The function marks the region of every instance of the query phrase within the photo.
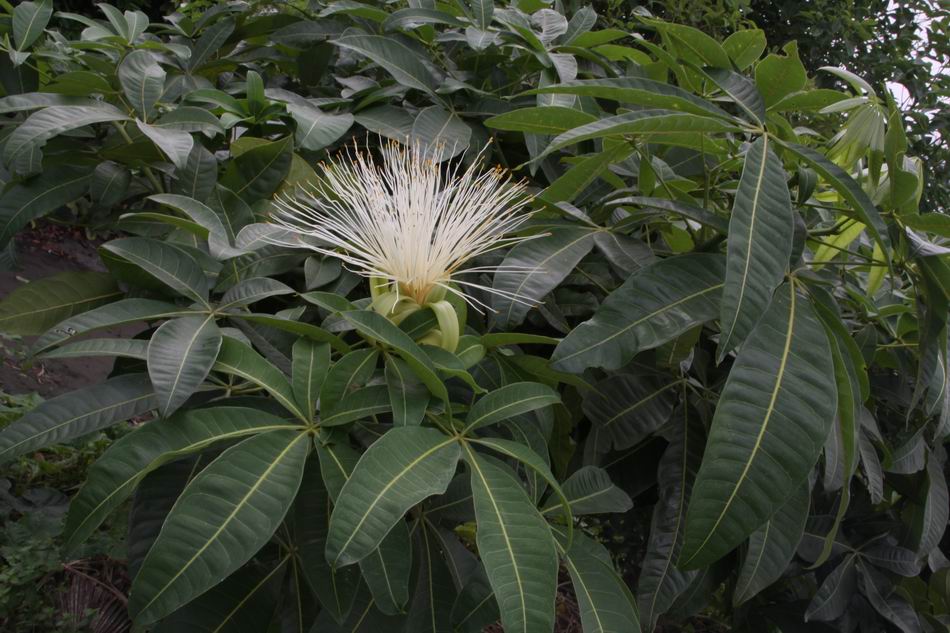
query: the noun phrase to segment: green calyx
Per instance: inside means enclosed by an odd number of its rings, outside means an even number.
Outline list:
[[[447,293],[444,288],[436,288],[429,292],[424,303],[420,304],[412,297],[392,289],[392,284],[379,278],[370,278],[370,287],[372,299],[371,309],[398,325],[410,315],[425,308],[431,309],[437,319],[438,325],[416,339],[417,343],[437,346],[454,353],[457,348],[465,317],[459,314],[457,306],[445,299]]]

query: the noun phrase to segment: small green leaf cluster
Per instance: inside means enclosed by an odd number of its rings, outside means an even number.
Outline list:
[[[131,498],[129,614],[155,631],[478,631],[499,620],[507,633],[548,633],[554,626],[559,568],[569,575],[585,632],[653,630],[660,618],[686,618],[715,601],[736,630],[781,630],[788,621],[839,630],[945,630],[949,563],[941,546],[949,516],[944,441],[950,436],[950,228],[945,215],[917,213],[925,188],[895,106],[850,72],[830,69],[850,85],[849,92],[813,89],[794,42],[771,53],[760,30],[733,33],[721,42],[696,29],[642,15],[634,32],[598,27],[590,6],[564,14],[535,0],[426,5],[345,1],[286,7],[284,11],[227,3],[155,24],[136,12],[99,5],[105,20],[52,12],[49,2],[22,2],[13,15],[0,110],[13,121],[0,154],[13,179],[0,196],[0,241],[68,202],[126,234],[100,247],[107,273],[70,273],[25,285],[0,303],[0,329],[37,336],[32,350],[39,359],[109,355],[114,375],[95,386],[49,400],[0,433],[0,460],[54,445],[145,414],[155,418],[113,443],[72,502],[66,523],[67,549],[76,548]],[[375,306],[373,283],[267,221],[275,196],[322,177],[315,161],[347,146],[373,153],[385,138],[430,150],[447,171],[483,158],[529,180],[534,216],[518,229],[529,239],[482,256],[476,263],[499,270],[470,288],[477,305],[490,305],[491,312],[452,305],[452,326],[426,305],[400,319]],[[636,587],[627,586],[608,549],[585,531],[584,514],[645,512],[653,517]],[[147,322],[143,335],[127,340],[94,336],[97,330],[121,324]],[[85,28],[75,41],[53,29],[54,20],[79,21]],[[458,328],[457,343],[434,345],[433,330]],[[823,136],[831,120],[846,115],[835,135]]]

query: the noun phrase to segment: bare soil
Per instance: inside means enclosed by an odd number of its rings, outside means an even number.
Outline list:
[[[89,270],[104,271],[96,250],[101,240],[89,240],[82,229],[42,222],[36,228],[23,232],[17,236],[18,265],[15,271],[0,270],[0,300],[25,283],[64,272]],[[38,392],[44,399],[100,382],[106,378],[112,369],[113,360],[109,358],[87,358],[60,360],[34,361],[29,358],[29,348],[36,337],[0,337],[0,390],[10,394]],[[102,330],[97,336],[116,337],[131,337],[143,328],[140,324]]]

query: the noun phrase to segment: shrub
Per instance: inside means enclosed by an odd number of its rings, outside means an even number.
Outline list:
[[[115,355],[115,374],[102,384],[47,401],[0,434],[0,458],[10,458],[155,410],[157,419],[119,439],[98,461],[69,509],[67,548],[76,547],[130,496],[131,615],[158,630],[265,630],[277,618],[292,630],[478,630],[499,618],[508,632],[552,630],[559,564],[571,578],[585,631],[652,630],[660,615],[683,618],[710,604],[739,629],[825,621],[842,630],[940,630],[947,618],[947,561],[940,548],[948,513],[944,442],[950,428],[947,321],[950,286],[946,215],[916,213],[924,187],[892,101],[849,72],[833,69],[851,91],[812,89],[794,43],[768,55],[761,31],[744,29],[719,42],[694,29],[642,16],[638,33],[600,28],[590,6],[566,16],[531,0],[503,8],[486,2],[406,8],[344,1],[314,7],[225,4],[151,25],[143,14],[99,5],[106,20],[56,14],[86,26],[76,41],[49,30],[52,4],[23,2],[14,11],[0,110],[15,117],[1,154],[14,178],[0,200],[4,243],[29,221],[68,203],[85,218],[129,233],[102,246],[110,276],[84,272],[30,283],[0,304],[7,331],[40,335],[33,347],[38,358]],[[317,159],[399,152],[383,138],[406,144],[443,177],[498,163],[527,179],[532,216],[495,250],[477,252],[472,286],[455,274],[422,291],[387,265],[353,260],[366,229],[334,242],[271,222],[280,206],[306,204],[346,218],[348,198]],[[648,504],[656,486],[650,537],[633,596],[584,516],[628,511],[632,495]],[[154,328],[136,339],[77,338],[103,327],[143,320]],[[429,234],[421,235],[382,247],[399,257],[424,256]]]

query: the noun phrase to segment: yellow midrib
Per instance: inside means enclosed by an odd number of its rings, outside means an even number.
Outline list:
[[[789,319],[781,362],[776,377],[775,385],[761,427],[747,461],[735,486],[715,522],[700,545],[689,560],[684,561],[688,564],[706,545],[716,530],[729,509],[746,477],[758,452],[768,426],[781,386],[789,355],[795,318],[795,302],[796,298],[794,284],[789,284],[790,296]]]
[[[296,444],[301,439],[309,436],[302,432],[288,444],[271,463],[242,498],[235,504],[234,508],[206,542],[153,597],[138,613],[146,612],[151,606],[204,552],[220,535],[234,519],[240,510],[246,505],[247,501],[260,487],[268,478],[273,470],[281,463],[284,457]]]

